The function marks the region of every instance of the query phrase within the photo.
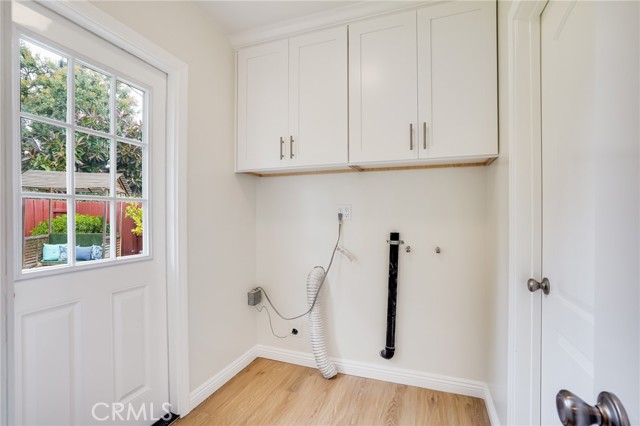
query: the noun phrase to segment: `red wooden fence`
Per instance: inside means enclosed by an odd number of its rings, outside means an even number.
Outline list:
[[[24,202],[24,221],[23,226],[24,232],[24,236],[30,236],[33,229],[38,223],[49,220],[49,209],[51,205],[52,218],[60,216],[67,213],[67,205],[65,200],[52,200],[52,201],[40,199],[26,199]],[[131,232],[135,225],[134,221],[131,218],[125,217],[125,209],[129,203],[125,202],[118,202],[116,205],[116,225],[121,237],[122,251],[122,255],[125,256],[138,253],[137,237]],[[78,202],[76,205],[76,213],[94,216],[105,216],[105,203],[101,202]],[[107,208],[107,223],[111,224],[109,211]]]

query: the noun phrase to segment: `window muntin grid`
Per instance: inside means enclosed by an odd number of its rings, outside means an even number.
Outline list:
[[[53,242],[52,224],[59,228],[63,222],[53,210],[52,202],[66,204],[66,229],[63,233],[69,257],[52,267],[69,267],[83,264],[107,261],[134,254],[148,255],[147,243],[141,244],[147,231],[143,226],[148,216],[147,168],[148,162],[148,91],[118,74],[26,35],[21,35],[19,39],[20,49],[20,129],[18,142],[20,157],[20,197],[23,208],[22,231],[23,272],[38,269],[24,263],[31,230],[27,228],[27,205],[36,202],[49,204],[47,223],[49,239]],[[101,246],[102,255],[87,261],[78,259],[86,244],[95,242],[86,239],[81,231],[98,216],[102,217],[103,234],[101,243],[91,244]],[[131,237],[128,232],[134,233],[134,249],[122,250],[123,237]],[[29,70],[26,65],[24,48],[29,49],[30,56]],[[39,251],[36,266],[45,266],[41,255]],[[95,212],[95,205],[100,205],[102,214]],[[29,81],[29,72],[39,82]],[[40,100],[45,100],[49,105],[38,106]],[[127,221],[134,224],[128,227],[122,224]],[[94,229],[100,223],[93,223]]]

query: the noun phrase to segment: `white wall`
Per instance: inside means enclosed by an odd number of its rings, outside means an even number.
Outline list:
[[[469,379],[485,381],[488,351],[488,325],[491,317],[486,264],[494,262],[486,242],[494,237],[487,234],[486,168],[455,168],[410,171],[261,178],[257,184],[257,282],[268,290],[277,306],[287,316],[306,310],[306,276],[314,265],[327,265],[337,233],[336,204],[352,204],[353,220],[344,223],[342,245],[357,256],[358,261],[352,264],[342,257],[337,258],[323,293],[326,309],[329,356]],[[396,354],[389,362],[378,355],[385,341],[388,264],[388,239],[390,231],[399,231],[401,238],[412,247],[412,253],[400,252]],[[295,350],[310,351],[305,318],[302,338],[277,339],[271,335],[265,313],[254,312],[258,318],[258,341],[263,344]],[[275,331],[285,334],[292,326],[274,318]],[[435,246],[441,246],[442,254],[435,254]]]
[[[188,2],[112,2],[96,1],[96,5],[183,61],[189,65],[188,166],[188,240],[190,389],[195,389],[253,346],[256,340],[255,318],[246,308],[246,290],[252,287],[255,276],[255,178],[233,174],[234,156],[235,55],[227,39],[215,23],[208,18],[196,4]]]
[[[508,197],[509,171],[508,111],[503,107],[500,111],[500,157],[488,170],[487,181],[487,233],[488,251],[496,255],[488,260],[488,299],[490,316],[488,326],[490,330],[488,341],[488,372],[486,380],[501,424],[507,424],[508,336],[509,252],[509,201]],[[508,69],[507,26],[508,12],[512,2],[498,2],[498,43],[499,75],[504,77],[499,80],[499,105],[507,105],[508,95],[507,73]]]
[[[489,207],[488,200],[500,201],[501,163],[485,168],[464,168],[294,177],[256,178],[233,174],[234,56],[225,36],[195,5],[185,2],[98,2],[94,4],[189,64],[189,205],[190,388],[194,389],[256,343],[308,351],[306,319],[294,323],[303,326],[303,339],[275,339],[270,332],[265,314],[246,308],[246,290],[257,283],[266,287],[285,315],[306,310],[305,276],[313,266],[327,264],[337,234],[336,204],[352,204],[354,219],[343,226],[343,244],[359,258],[353,265],[338,257],[324,291],[330,356],[481,381],[501,380],[500,373],[490,372],[501,360],[489,358],[499,355],[501,333],[493,328],[502,321],[502,312],[493,313],[500,301],[496,297],[501,270],[494,257],[494,232],[503,232],[496,221],[488,219],[502,207]],[[397,349],[394,359],[387,361],[378,356],[385,343],[387,287],[388,233],[397,230],[413,250],[408,254],[401,250],[398,298]],[[292,326],[273,318],[278,332],[286,333]],[[435,246],[443,248],[440,256],[434,253]]]

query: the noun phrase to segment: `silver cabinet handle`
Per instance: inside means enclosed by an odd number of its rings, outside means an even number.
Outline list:
[[[290,159],[293,159],[294,157],[293,146],[294,140],[293,136],[290,136]]]
[[[280,158],[281,160],[284,159],[284,155],[283,151],[284,145],[284,140],[281,136],[280,139]]]
[[[527,286],[530,292],[535,292],[541,289],[545,295],[548,295],[550,291],[550,284],[549,279],[545,278],[540,282],[532,278],[530,278],[527,283]]]
[[[413,125],[414,124],[410,123],[409,128],[410,132],[409,136],[409,140],[410,144],[409,143],[410,149],[411,150],[415,149],[414,148],[413,143]]]
[[[423,122],[423,147],[426,151],[427,147],[427,123],[425,122]]]

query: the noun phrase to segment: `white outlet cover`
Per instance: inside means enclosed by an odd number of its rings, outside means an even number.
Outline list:
[[[352,206],[350,205],[337,205],[337,213],[342,213],[343,215],[343,220],[351,220],[352,218]]]

